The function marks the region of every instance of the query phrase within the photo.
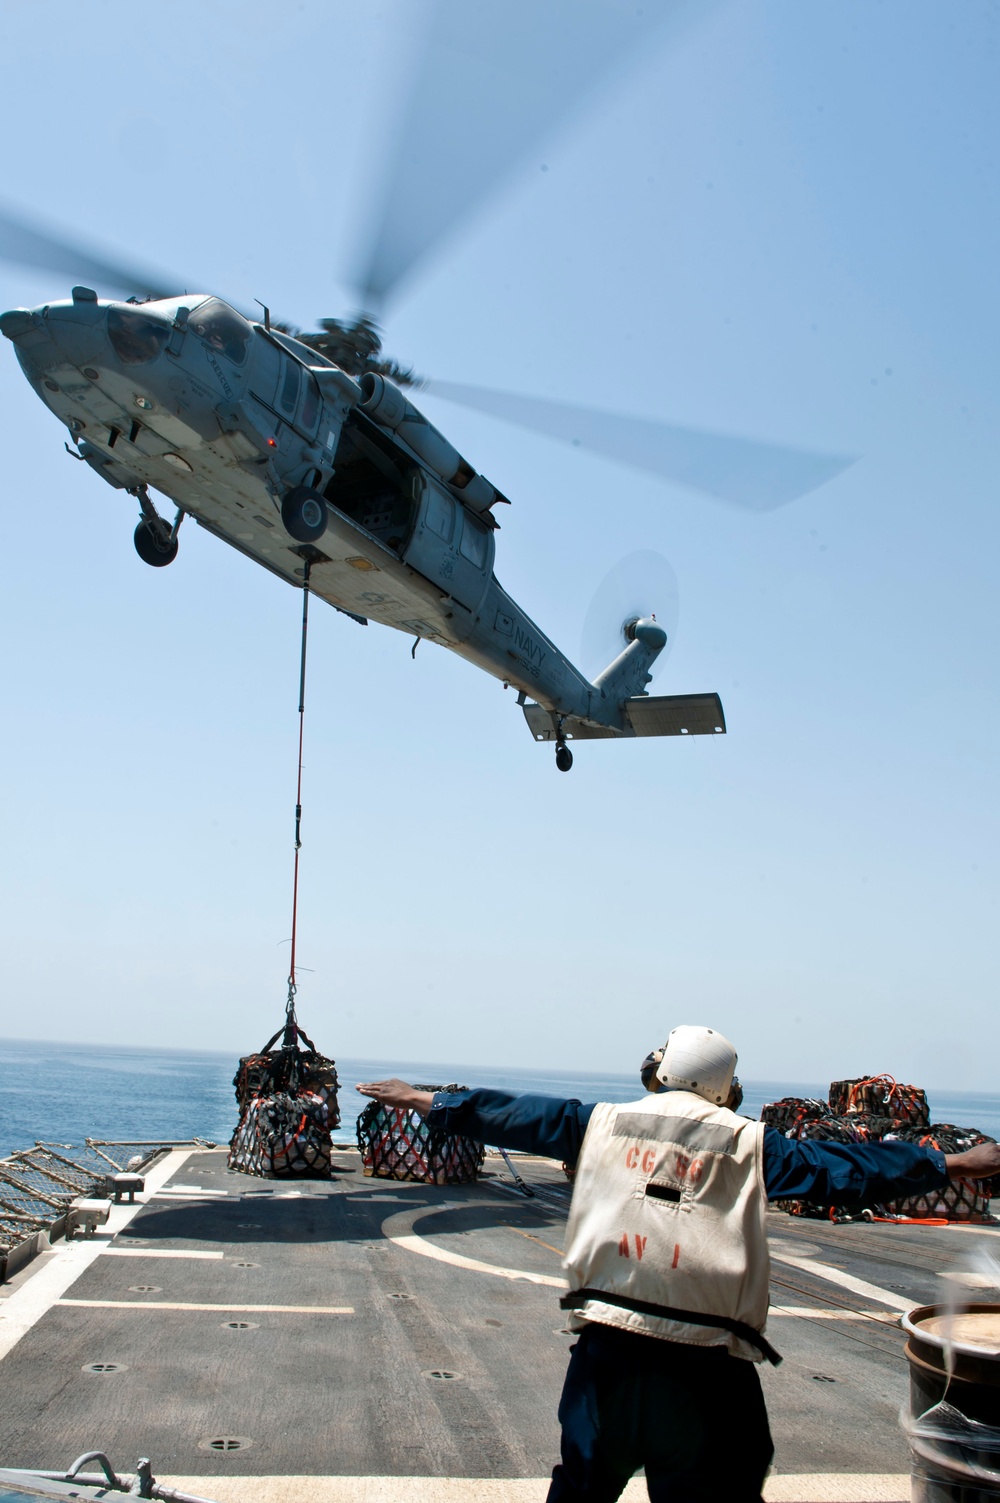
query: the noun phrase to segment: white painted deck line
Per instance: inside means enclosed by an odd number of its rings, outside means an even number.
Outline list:
[[[189,1201],[203,1199],[217,1200],[221,1198],[231,1198],[235,1201],[240,1198],[235,1196],[231,1197],[217,1192],[196,1191],[175,1192],[169,1188],[156,1193],[151,1199],[158,1201]]]
[[[893,1327],[899,1327],[899,1316],[882,1311],[868,1310],[853,1311],[846,1309],[831,1309],[789,1306],[770,1305],[768,1318],[787,1316],[812,1319],[829,1320],[860,1321],[872,1320]]]
[[[913,1299],[900,1296],[897,1292],[889,1291],[839,1269],[807,1257],[796,1257],[783,1252],[771,1251],[772,1260],[795,1267],[814,1276],[837,1285],[858,1296],[884,1304],[904,1314],[914,1308]]]
[[[413,1230],[415,1224],[421,1217],[437,1213],[451,1206],[439,1205],[435,1207],[397,1213],[387,1218],[381,1225],[382,1234],[400,1248],[469,1271],[477,1272],[512,1280],[521,1280],[565,1290],[566,1279],[484,1262],[467,1257],[427,1241]]]
[[[454,1503],[544,1503],[550,1478],[486,1479],[409,1477],[231,1476],[170,1476],[156,1476],[159,1484],[221,1503],[330,1503]],[[773,1476],[765,1483],[763,1496],[767,1503],[910,1503],[910,1479],[903,1474],[797,1474]],[[622,1495],[624,1503],[649,1503],[645,1483],[641,1476],[631,1480]]]
[[[140,1300],[134,1301],[62,1298],[54,1302],[60,1305],[91,1308],[184,1311],[197,1311],[281,1313],[317,1315],[351,1315],[355,1313],[354,1307],[329,1307],[306,1305],[171,1302],[153,1300]]]
[[[103,1255],[132,1258],[166,1258],[192,1260],[223,1260],[224,1253],[220,1251],[143,1248],[130,1248],[109,1246],[103,1249]]]
[[[180,1193],[213,1196],[227,1196],[229,1192],[199,1185],[193,1185],[178,1183],[172,1183],[158,1193]]]
[[[136,1195],[135,1203],[113,1204],[107,1224],[91,1237],[58,1242],[53,1250],[21,1286],[0,1302],[0,1361],[6,1356],[27,1332],[65,1293],[92,1262],[107,1250],[111,1239],[132,1221],[142,1207],[186,1160],[193,1150],[173,1150],[145,1175],[146,1190]]]
[[[911,1497],[910,1478],[905,1474],[796,1474],[770,1477],[765,1484],[763,1496],[767,1503],[908,1503]]]

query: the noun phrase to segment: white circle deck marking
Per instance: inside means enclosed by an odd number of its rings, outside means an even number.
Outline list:
[[[415,1223],[425,1217],[446,1210],[459,1209],[458,1204],[452,1204],[396,1213],[382,1223],[381,1230],[384,1237],[405,1250],[463,1269],[512,1280],[521,1280],[566,1290],[566,1279],[488,1263],[459,1254],[433,1244],[414,1231]],[[497,1205],[492,1208],[508,1211],[507,1205]]]

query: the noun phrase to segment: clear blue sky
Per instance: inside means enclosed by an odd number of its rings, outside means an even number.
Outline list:
[[[300,941],[302,1022],[330,1053],[625,1071],[677,1021],[709,1022],[733,1036],[747,1077],[818,1079],[885,1068],[927,1086],[988,1087],[996,1080],[997,914],[998,203],[1000,4],[919,0],[749,0],[697,7],[623,63],[571,121],[542,139],[388,310],[388,348],[429,374],[859,457],[843,476],[783,510],[755,517],[428,397],[426,412],[515,503],[504,515],[496,570],[504,585],[573,656],[591,594],[610,564],[637,547],[664,552],[680,579],[681,630],[654,692],[719,690],[728,714],[726,738],[584,745],[567,777],[531,739],[510,693],[452,656],[316,608],[311,657]],[[6,343],[0,350],[3,473],[0,527],[3,1034],[248,1050],[279,1026],[287,971],[299,601],[291,590],[188,523],[173,567],[151,572],[132,552],[133,503],[66,458],[61,429],[30,392]],[[275,5],[238,0],[134,4],[0,1],[2,196],[5,206],[244,304],[256,296],[301,325],[350,305],[342,270],[429,8],[423,0]],[[31,305],[68,294],[62,280],[0,265],[0,306]],[[473,0],[499,26],[505,5]]]

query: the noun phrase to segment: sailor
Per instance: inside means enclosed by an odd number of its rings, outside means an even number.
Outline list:
[[[484,1089],[464,1093],[422,1092],[397,1079],[359,1085],[357,1090],[390,1106],[416,1111],[438,1130],[577,1164],[563,1266],[570,1286],[561,1302],[580,1337],[573,1349],[559,1408],[562,1461],[554,1469],[547,1503],[614,1503],[636,1470],[644,1468],[652,1503],[758,1503],[773,1449],[756,1363],[781,1361],[765,1337],[769,1282],[766,1212],[768,1199],[801,1199],[861,1207],[941,1188],[949,1178],[984,1178],[1000,1172],[1000,1146],[989,1142],[957,1156],[902,1141],[851,1145],[795,1141],[732,1110],[736,1050],[713,1029],[686,1025],[673,1029],[650,1077],[648,1093],[635,1103],[583,1105],[578,1101]]]

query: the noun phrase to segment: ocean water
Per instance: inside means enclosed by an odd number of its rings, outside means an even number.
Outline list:
[[[0,1156],[40,1141],[81,1144],[85,1137],[122,1141],[171,1141],[198,1136],[226,1144],[236,1124],[236,1106],[232,1083],[238,1057],[225,1053],[0,1040]],[[339,1059],[341,1127],[334,1135],[336,1141],[353,1141],[356,1118],[367,1102],[354,1089],[357,1082],[397,1075],[419,1084],[459,1083],[574,1098],[584,1101],[628,1101],[642,1094],[638,1076],[519,1069],[493,1070],[467,1064]],[[933,1121],[971,1126],[1000,1140],[1000,1095],[927,1089]],[[744,1113],[757,1118],[764,1103],[789,1095],[825,1097],[828,1083],[794,1081],[744,1082]]]

